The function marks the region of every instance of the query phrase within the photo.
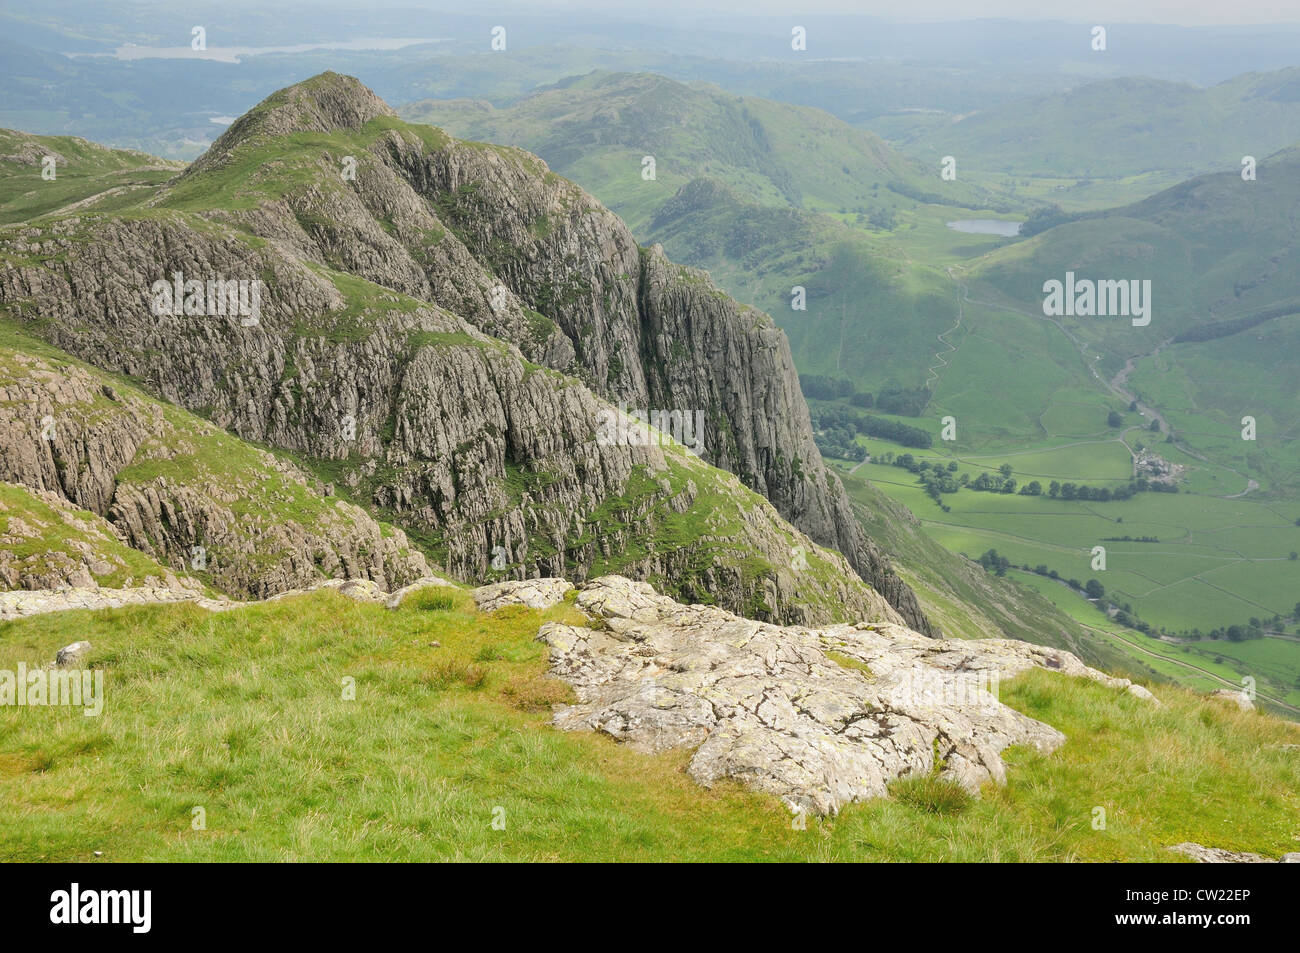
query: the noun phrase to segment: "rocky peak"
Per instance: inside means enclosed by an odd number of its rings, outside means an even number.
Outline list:
[[[729,607],[784,621],[798,621],[799,600],[847,592],[857,605],[864,580],[916,630],[930,631],[914,595],[863,531],[842,486],[818,453],[786,338],[767,315],[734,302],[701,273],[675,265],[657,248],[642,249],[619,217],[522,150],[454,140],[434,128],[405,124],[355,78],[326,74],[274,94],[235,123],[196,165],[164,186],[143,191],[131,214],[88,210],[0,233],[0,306],[43,316],[37,334],[100,368],[139,377],[158,395],[204,416],[238,436],[329,462],[353,496],[427,539],[450,573],[487,580],[498,548],[512,574],[581,577],[599,567],[641,574],[694,599],[715,588]],[[244,322],[221,314],[157,313],[151,289],[179,275],[201,281],[224,278],[266,287],[258,317]],[[690,421],[699,464],[651,447],[601,446],[595,432],[603,401],[625,402],[638,417]],[[838,565],[803,569],[804,535],[843,554],[861,579],[844,580]],[[755,567],[724,547],[744,536],[767,565]],[[734,473],[740,485],[719,482],[704,464]],[[776,512],[752,505],[747,490],[766,498]]]
[[[377,116],[396,117],[396,113],[371,90],[354,77],[327,71],[273,94],[235,121],[187,171],[186,175],[196,173],[224,163],[238,146],[248,140],[304,132],[326,133],[359,130]]]

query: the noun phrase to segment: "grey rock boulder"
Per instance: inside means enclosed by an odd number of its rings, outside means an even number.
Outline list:
[[[557,578],[539,578],[519,581],[505,581],[481,587],[473,591],[474,600],[481,611],[490,612],[505,606],[520,605],[536,609],[546,609],[558,604],[573,587],[568,581]]]
[[[59,650],[56,655],[55,664],[60,667],[75,665],[88,654],[91,648],[91,642],[82,640],[70,644]]]
[[[892,779],[936,773],[975,794],[983,783],[1006,781],[1001,752],[1011,745],[1025,745],[1050,753],[1066,740],[1063,734],[1002,704],[996,696],[1000,680],[1036,666],[1094,679],[1126,692],[1132,684],[1090,669],[1069,652],[1008,640],[935,640],[893,622],[808,628],[754,622],[711,606],[685,606],[657,593],[649,584],[606,575],[581,586],[575,606],[596,621],[588,628],[548,622],[537,637],[551,647],[551,673],[574,686],[579,702],[556,711],[553,724],[562,729],[599,731],[649,752],[694,747],[688,773],[706,788],[726,777],[780,797],[792,810],[831,815],[847,803],[886,795]]]

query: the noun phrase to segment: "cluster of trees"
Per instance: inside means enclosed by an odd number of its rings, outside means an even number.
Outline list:
[[[1028,564],[1016,566],[1008,559],[997,553],[996,549],[989,549],[977,559],[985,570],[1002,577],[1008,569],[1015,568],[1065,583],[1069,588],[1091,600],[1095,601],[1102,612],[1109,614],[1111,607],[1116,609],[1114,619],[1120,624],[1147,634],[1151,633],[1153,627],[1139,618],[1129,603],[1114,607],[1106,598],[1106,589],[1099,580],[1092,578],[1083,583],[1075,578],[1063,579],[1057,571],[1050,569],[1043,563],[1033,567]]]
[[[1214,628],[1207,631],[1195,628],[1177,633],[1180,638],[1196,640],[1224,640],[1236,642],[1262,638],[1269,633],[1285,633],[1288,622],[1300,620],[1300,603],[1297,603],[1293,611],[1292,619],[1288,620],[1279,614],[1269,618],[1251,617],[1247,623]]]
[[[909,453],[896,455],[883,454],[878,462],[898,466],[916,474],[930,496],[945,512],[949,509],[942,501],[942,494],[958,492],[963,488],[984,492],[1038,496],[1045,494],[1041,481],[1034,480],[1020,486],[1011,475],[1013,471],[1010,464],[1003,464],[996,475],[986,471],[972,479],[968,473],[957,474],[958,465],[954,460],[945,466],[918,459]],[[1127,500],[1137,493],[1146,491],[1177,492],[1176,484],[1139,478],[1128,485],[1114,488],[1096,487],[1068,482],[1051,481],[1045,493],[1053,499],[1098,501],[1103,502]],[[1159,542],[1153,538],[1142,538],[1141,542]]]
[[[922,413],[929,402],[932,393],[925,387],[916,387],[910,388],[894,386],[888,386],[877,391],[875,398],[875,405],[878,410],[902,416],[917,417]]]
[[[1047,207],[1041,207],[1034,210],[1028,215],[1019,232],[1020,237],[1028,237],[1047,230],[1057,225],[1072,221],[1076,221],[1089,216],[1082,214],[1074,214],[1066,213],[1057,203]]]
[[[934,440],[929,433],[918,428],[872,415],[860,413],[848,407],[840,406],[823,406],[810,409],[815,438],[819,451],[826,455],[859,461],[865,458],[865,450],[853,442],[858,434],[889,440],[910,447],[929,448]]]
[[[855,394],[855,388],[852,381],[842,378],[810,374],[799,374],[800,387],[805,397],[820,400],[838,400],[848,398]]]
[[[855,442],[855,437],[858,431],[852,423],[844,424],[832,421],[818,421],[814,411],[814,440],[818,450],[822,455],[842,459],[861,462],[866,459],[867,452],[865,448]]]
[[[1141,492],[1159,492],[1178,493],[1177,484],[1166,481],[1150,480],[1144,477],[1138,477],[1127,485],[1113,488],[1105,487],[1096,487],[1068,482],[1051,481],[1048,488],[1048,497],[1066,500],[1079,500],[1105,502],[1126,500]]]
[[[1208,322],[1182,332],[1174,337],[1173,343],[1206,341],[1232,335],[1251,328],[1274,318],[1287,316],[1296,313],[1299,306],[1294,300],[1286,304],[1245,316],[1218,321]]]
[[[910,388],[888,385],[875,394],[858,391],[852,381],[844,378],[812,374],[800,374],[799,379],[801,389],[806,398],[825,401],[845,401],[854,407],[865,408],[876,408],[884,412],[901,416],[916,417],[922,413],[931,396],[929,390],[923,387]]]
[[[888,190],[922,204],[943,205],[961,208],[965,208],[961,201],[945,194],[924,190],[904,182],[892,182],[885,185]],[[1004,214],[1019,211],[1011,203],[998,201],[988,205],[992,210]],[[876,190],[873,184],[873,192]]]
[[[897,222],[895,213],[892,209],[885,207],[879,207],[872,210],[865,217],[862,212],[858,212],[858,225],[865,221],[875,228],[888,231],[892,231],[896,226]]]

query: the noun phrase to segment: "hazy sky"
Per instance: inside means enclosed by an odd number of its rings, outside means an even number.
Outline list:
[[[958,20],[993,17],[1029,20],[1062,20],[1072,22],[1143,22],[1194,25],[1237,25],[1300,22],[1300,0],[928,0],[906,3],[895,0],[558,0],[523,0],[522,6],[544,8],[601,9],[613,12],[646,14],[661,9],[702,14],[731,12],[797,16],[816,12],[859,13],[901,20]]]

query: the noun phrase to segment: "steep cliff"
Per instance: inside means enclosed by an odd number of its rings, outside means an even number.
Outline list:
[[[198,579],[232,595],[262,597],[331,577],[366,578],[393,589],[429,573],[428,563],[399,530],[379,524],[360,507],[319,493],[316,482],[294,465],[245,444],[205,422],[153,400],[131,387],[52,353],[41,345],[7,334],[0,341],[0,479],[20,485],[9,491],[11,513],[0,551],[0,573],[7,588],[53,588],[63,585],[195,585]],[[127,556],[127,545],[157,561]]]
[[[104,518],[122,541],[231,595],[260,597],[310,585],[324,577],[368,578],[393,589],[429,572],[426,561],[399,530],[377,523],[363,508],[329,496],[338,488],[394,516],[458,576],[488,579],[515,578],[568,567],[580,574],[618,570],[652,580],[686,599],[732,607],[755,617],[798,622],[864,618],[897,621],[897,613],[834,552],[821,549],[786,523],[765,499],[632,420],[623,421],[631,443],[601,443],[591,423],[616,412],[573,379],[525,362],[515,349],[434,308],[407,302],[409,310],[362,312],[372,332],[360,341],[307,337],[288,351],[245,343],[241,382],[253,388],[267,368],[291,360],[301,368],[267,413],[241,417],[242,427],[292,442],[320,473],[314,474],[75,361],[0,323],[0,479],[59,496]],[[177,337],[172,351],[155,354],[155,381],[228,359],[221,347],[201,340],[182,350]],[[15,536],[8,564],[17,564],[14,585],[86,584],[74,563],[64,579],[25,569],[18,557],[29,543]],[[223,399],[227,368],[221,367],[209,391],[197,373],[192,394],[214,403]],[[363,385],[339,393],[343,380]],[[232,337],[248,331],[232,321]]]
[[[82,203],[72,215],[53,214],[0,234],[0,303],[42,337],[96,365],[125,374],[242,437],[300,453],[348,485],[351,494],[409,527],[454,574],[486,579],[499,546],[516,570],[584,577],[605,548],[637,545],[634,529],[597,538],[574,522],[626,498],[634,475],[660,471],[661,448],[591,446],[597,396],[699,424],[686,436],[704,461],[729,471],[815,541],[838,549],[913,627],[928,630],[915,597],[856,523],[841,484],[820,462],[785,339],[766,316],[732,302],[700,274],[671,265],[657,248],[639,249],[620,219],[523,151],[457,141],[432,128],[407,125],[354,79],[326,74],[271,96],[236,123],[186,172],[164,186]],[[256,316],[184,312],[185,282],[225,279],[257,286]],[[693,506],[685,477],[654,495],[683,513]],[[656,557],[625,571],[673,575],[687,568]],[[184,292],[161,316],[157,289],[171,282]],[[211,293],[192,310],[212,312]],[[677,453],[674,468],[696,465]]]

